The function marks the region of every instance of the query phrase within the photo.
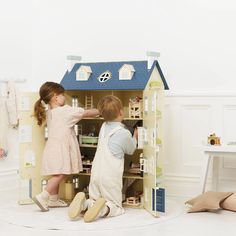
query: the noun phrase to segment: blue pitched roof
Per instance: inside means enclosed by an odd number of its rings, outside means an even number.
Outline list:
[[[158,70],[160,74],[162,80],[164,84],[165,89],[169,89],[163,74],[159,65],[158,61],[154,62],[152,67],[149,71],[147,68],[147,61],[124,61],[120,62],[107,62],[85,63],[76,63],[70,72],[66,72],[60,84],[67,90],[143,90],[146,86],[146,85],[155,66]],[[119,80],[119,69],[125,64],[129,64],[134,66],[135,72],[131,80]],[[92,70],[92,73],[87,81],[76,81],[76,71],[81,65],[90,66]],[[104,72],[108,70],[112,73],[112,78],[103,83],[99,82],[97,78]]]

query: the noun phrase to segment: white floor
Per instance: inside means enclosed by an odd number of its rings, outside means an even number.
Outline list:
[[[82,220],[75,222],[69,222],[66,218],[65,210],[58,209],[50,212],[51,213],[41,213],[33,206],[18,207],[15,203],[13,194],[9,194],[9,196],[0,196],[0,235],[8,236],[9,235],[26,236],[31,235],[35,236],[40,235],[46,236],[50,235],[55,236],[65,236],[63,235],[77,236],[85,233],[88,236],[92,235],[101,236],[111,235],[114,236],[118,235],[120,236],[127,235],[131,236],[136,235],[148,236],[152,235],[167,236],[172,235],[176,236],[180,235],[207,236],[215,235],[213,236],[232,235],[236,235],[235,225],[236,217],[236,213],[225,211],[220,211],[217,213],[201,213],[187,214],[183,203],[185,199],[168,199],[167,204],[167,213],[159,218],[156,219],[147,214],[143,211],[127,211],[126,215],[111,219],[104,219],[99,222],[89,224],[85,224]],[[46,228],[52,228],[49,230]]]

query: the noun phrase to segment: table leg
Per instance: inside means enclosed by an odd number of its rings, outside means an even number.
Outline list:
[[[203,193],[205,192],[206,183],[208,170],[209,166],[210,159],[210,155],[209,154],[205,154],[204,157],[203,162],[203,166],[200,178],[200,192]]]
[[[212,179],[212,189],[213,191],[217,191],[218,186],[219,168],[219,157],[215,156],[213,158],[213,164]]]

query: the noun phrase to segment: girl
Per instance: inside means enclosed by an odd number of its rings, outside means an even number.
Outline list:
[[[48,131],[48,139],[43,153],[42,162],[42,175],[47,176],[51,176],[45,189],[33,198],[34,202],[39,206],[42,211],[48,211],[50,207],[66,207],[67,203],[59,199],[58,196],[59,185],[66,175],[78,173],[82,170],[82,164],[80,150],[73,126],[80,120],[85,117],[93,117],[98,115],[99,113],[97,109],[85,110],[82,108],[65,105],[64,89],[60,84],[52,82],[46,82],[41,87],[39,92],[40,98],[35,104],[34,109],[34,114],[40,126],[46,120]]]

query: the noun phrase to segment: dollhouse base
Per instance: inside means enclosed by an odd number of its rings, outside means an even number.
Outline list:
[[[171,219],[180,216],[184,212],[184,208],[172,200],[167,200],[166,208],[166,213],[161,213],[159,218],[154,217],[144,209],[137,209],[125,208],[126,212],[122,215],[117,217],[105,218],[100,219],[90,224],[84,223],[83,218],[82,218],[77,221],[70,221],[67,216],[67,208],[56,208],[52,209],[48,212],[41,212],[35,204],[21,206],[15,203],[10,204],[2,206],[0,206],[0,221],[3,221],[13,225],[18,226],[36,229],[51,230],[58,230],[81,231],[99,231],[108,230],[125,229],[129,229],[151,225],[156,224],[161,224]]]

